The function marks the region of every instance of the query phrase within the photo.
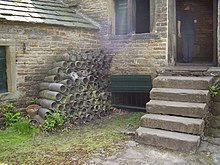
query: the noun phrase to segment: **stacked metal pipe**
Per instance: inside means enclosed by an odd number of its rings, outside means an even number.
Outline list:
[[[44,78],[44,82],[40,84],[40,90],[38,103],[42,108],[39,109],[39,115],[43,118],[45,118],[45,114],[53,113],[53,109],[58,109],[65,114],[66,118],[72,123],[83,123],[88,122],[94,119],[104,116],[109,113],[110,107],[111,108],[109,87],[110,81],[109,77],[110,73],[111,56],[100,50],[93,50],[81,52],[73,50],[59,57],[53,65],[52,69],[48,71],[48,75]]]

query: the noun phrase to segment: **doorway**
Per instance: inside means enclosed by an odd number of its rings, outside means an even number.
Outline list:
[[[182,46],[182,39],[178,37],[177,32],[177,20],[178,16],[182,9],[182,7],[185,2],[189,2],[191,5],[193,13],[194,11],[195,19],[198,21],[195,25],[196,34],[195,38],[195,42],[193,48],[193,54],[192,63],[188,63],[187,65],[216,65],[217,63],[217,14],[218,0],[212,0],[214,1],[206,0],[171,0],[169,7],[170,12],[169,13],[169,31],[169,42],[170,40],[169,47],[169,60],[170,64],[179,65],[186,65],[183,61]],[[173,29],[176,35],[172,34]],[[172,19],[176,21],[170,21]]]

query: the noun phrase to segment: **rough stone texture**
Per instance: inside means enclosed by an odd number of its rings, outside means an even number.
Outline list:
[[[196,90],[184,89],[180,89],[162,88],[153,88],[150,93],[150,98],[153,100],[159,100],[174,101],[191,102],[204,103],[208,103],[209,101],[209,91],[207,90]]]
[[[210,137],[220,138],[220,129],[213,128],[209,126],[207,126],[206,128],[205,126],[204,132],[206,136],[212,136]]]
[[[216,116],[220,115],[220,102],[213,102],[211,105],[211,110],[212,114]]]
[[[202,151],[196,154],[188,154],[180,152],[175,152],[168,150],[159,149],[151,146],[143,145],[139,145],[130,147],[126,147],[121,151],[110,156],[104,157],[100,156],[96,156],[87,162],[86,165],[107,165],[105,164],[114,165],[178,165],[176,164],[183,165],[209,165],[220,164],[220,150],[218,146],[212,145],[209,143]],[[131,155],[131,157],[128,157],[127,154]]]
[[[113,65],[112,72],[121,74],[123,72],[116,69],[123,69],[129,73],[137,72],[141,72],[137,67],[138,63],[140,67],[142,63],[142,69],[148,71],[144,73],[151,73],[156,70],[156,66],[162,66],[166,65],[167,59],[167,54],[166,50],[167,44],[167,26],[168,8],[167,10],[168,4],[168,0],[155,0],[156,7],[154,13],[155,11],[155,25],[153,33],[159,34],[160,38],[157,42],[153,39],[149,41],[151,39],[144,40],[140,39],[136,40],[132,40],[129,45],[123,48],[122,51],[115,51],[116,55],[115,56],[115,62],[117,62],[117,59],[121,59],[121,62],[116,63]],[[114,5],[113,0],[105,0],[107,1],[99,0],[82,0],[79,6],[79,10],[86,14],[100,25],[103,36],[104,34],[107,38],[112,32],[113,27],[114,9]],[[116,49],[121,45],[127,41],[122,39],[116,41],[106,40],[105,45],[111,45],[114,41],[115,43],[111,46]],[[220,63],[220,43],[217,39],[217,56],[218,66]],[[217,29],[217,38],[220,38],[219,27]],[[218,3],[218,11],[220,11],[220,3]],[[220,27],[220,22],[218,19],[217,26]],[[128,60],[129,56],[130,57],[134,58],[133,60]],[[134,54],[128,52],[133,50]],[[198,24],[205,23],[203,21]],[[133,62],[137,62],[133,64],[132,66],[132,62]],[[202,33],[202,37],[204,36]],[[123,63],[121,67],[120,65]],[[137,59],[136,61],[134,59]]]
[[[212,72],[217,73],[215,72],[220,73],[220,67],[210,67],[207,72],[214,73]]]
[[[166,101],[156,100],[151,100],[146,104],[147,110],[147,112],[151,113],[160,114],[166,114],[171,115],[184,116],[200,118],[204,117],[207,114],[208,108],[207,104],[203,103],[199,103],[183,102]]]
[[[141,127],[154,128],[159,129],[172,131],[177,132],[187,133],[191,134],[200,135],[203,133],[204,124],[204,120],[200,119],[196,119],[183,117],[170,116],[166,115],[159,115],[151,114],[147,114],[143,116],[142,116],[140,125]]]
[[[203,120],[206,116],[209,103],[210,99],[210,94],[208,88],[212,81],[213,77],[201,77],[193,76],[195,77],[175,76],[159,76],[153,80],[153,88],[150,93],[151,101],[146,104],[147,112],[151,113],[153,114],[147,114],[141,118],[141,126],[137,130],[137,138],[139,142],[147,144],[151,144],[156,146],[160,146],[171,149],[175,150],[184,151],[196,151],[200,143],[200,138],[203,134],[204,127],[205,121]],[[195,119],[195,117],[199,118],[201,119]],[[183,147],[184,149],[180,148]]]
[[[208,138],[207,141],[212,144],[216,145],[220,145],[220,138]]]
[[[207,88],[211,85],[213,77],[195,77],[177,76],[159,76],[153,80],[153,87],[158,88],[170,88],[187,89],[198,89],[202,90],[209,89]]]
[[[103,48],[104,47],[112,51],[112,55],[114,55],[113,62],[111,70],[112,74],[156,74],[156,70],[163,66],[166,66],[167,62],[166,56],[167,52],[167,18],[168,12],[167,7],[168,3],[167,0],[155,0],[155,12],[154,25],[153,29],[150,33],[138,34],[118,35],[114,35],[114,20],[115,16],[114,11],[114,0],[108,0],[105,1],[101,0],[81,0],[78,10],[86,15],[92,19],[100,28],[100,33],[102,37]]]
[[[15,102],[21,104],[25,104],[24,97],[28,100],[29,99],[37,96],[39,88],[39,82],[41,82],[45,76],[47,71],[52,65],[57,56],[65,52],[70,49],[84,50],[100,48],[100,42],[98,32],[95,30],[89,30],[78,28],[68,28],[57,26],[52,26],[32,24],[22,24],[13,22],[7,23],[5,22],[0,25],[0,42],[15,41],[16,45],[16,60],[17,82],[17,90],[23,94],[23,96],[13,100],[9,99],[7,101]],[[26,45],[26,49],[27,50],[23,51],[23,46],[24,42]],[[0,97],[1,102],[3,97]],[[18,102],[20,98],[22,101]]]
[[[140,127],[137,130],[137,141],[142,143],[159,147],[163,147],[175,150],[186,152],[194,152],[196,151],[198,146],[199,146],[200,141],[200,137],[199,136],[191,135],[180,133],[176,133],[162,130],[152,129]]]
[[[210,118],[210,122],[209,125],[210,123],[209,127],[210,126],[213,128],[220,129],[220,115],[218,116],[213,116]]]
[[[212,97],[212,101],[216,103],[220,102],[220,90],[219,88],[218,93],[215,97]]]
[[[198,149],[198,152],[206,152],[208,147],[208,142],[204,141],[201,141],[201,143]]]
[[[220,137],[220,90],[219,88],[217,96],[211,98],[211,105],[210,109],[211,109],[210,113],[207,118],[206,120],[209,121],[206,123],[205,130],[205,135],[208,136],[216,137]],[[209,71],[214,75],[218,75],[215,78],[214,84],[220,84],[219,71],[219,69],[213,68]]]

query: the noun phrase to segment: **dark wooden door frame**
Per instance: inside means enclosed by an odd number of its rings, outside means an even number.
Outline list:
[[[176,65],[176,57],[177,51],[176,36],[177,32],[176,34],[176,0],[169,0],[168,3],[168,61],[169,65]]]
[[[169,0],[168,3],[168,65],[171,66],[175,66],[177,62],[177,39],[176,14],[176,0]],[[217,34],[218,16],[217,17],[218,9],[218,0],[214,0],[213,3],[213,23],[214,21],[213,30],[214,30],[213,35],[214,44],[213,47],[213,65],[218,65],[217,62]]]
[[[214,0],[213,3],[213,38],[214,42],[213,47],[213,63],[216,67],[218,64],[217,53],[218,51],[217,52],[218,48],[217,46],[218,44],[217,45],[218,39],[217,35],[218,25],[218,2],[219,4],[218,0]]]

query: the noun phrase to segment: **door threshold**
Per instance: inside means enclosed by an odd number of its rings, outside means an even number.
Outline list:
[[[196,66],[191,64],[190,66],[189,64],[187,65],[172,66],[169,66],[164,69],[167,71],[184,71],[199,72],[205,72],[211,67],[213,66],[206,66],[202,65],[204,66],[198,65]]]

